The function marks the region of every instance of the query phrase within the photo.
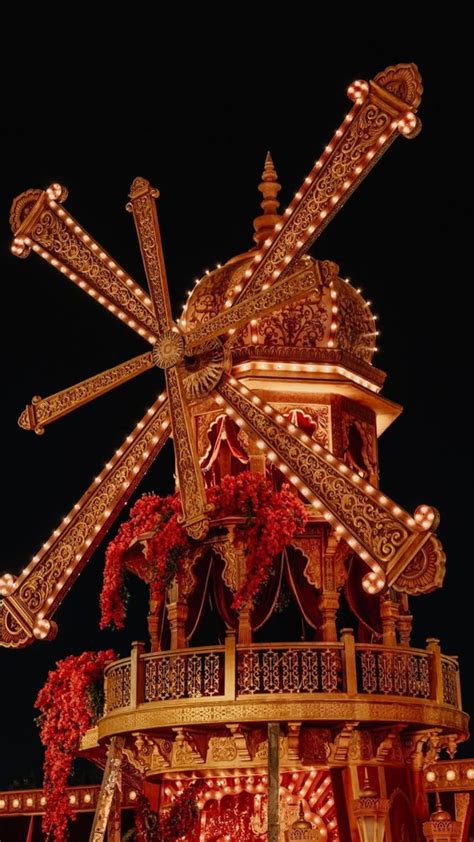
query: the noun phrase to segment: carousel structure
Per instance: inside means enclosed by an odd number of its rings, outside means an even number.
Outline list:
[[[64,205],[68,191],[59,184],[23,192],[12,205],[13,254],[24,258],[34,251],[141,336],[150,349],[141,355],[47,398],[35,397],[20,416],[19,425],[40,435],[55,420],[154,366],[164,370],[166,387],[53,534],[18,576],[7,573],[0,578],[0,643],[17,649],[57,634],[53,614],[171,436],[176,460],[176,492],[165,499],[148,494],[138,500],[108,547],[101,600],[103,625],[124,626],[124,576],[137,574],[149,584],[149,645],[134,643],[129,657],[118,659],[110,651],[66,662],[39,697],[47,734],[53,688],[80,675],[105,687],[104,707],[82,717],[76,750],[104,769],[101,789],[55,790],[51,754],[45,791],[32,793],[0,794],[0,813],[59,811],[95,810],[90,839],[120,842],[122,808],[136,807],[136,839],[253,842],[313,839],[322,842],[413,842],[469,839],[471,764],[462,773],[463,817],[437,806],[431,817],[427,791],[439,777],[441,751],[454,770],[456,745],[467,738],[468,716],[462,711],[458,659],[442,654],[438,640],[428,638],[425,650],[411,647],[411,598],[442,586],[446,558],[435,532],[439,519],[436,509],[423,503],[412,514],[386,496],[379,484],[377,440],[402,410],[381,393],[386,374],[372,364],[379,330],[370,305],[331,261],[306,254],[323,230],[396,138],[417,136],[422,83],[415,64],[399,64],[348,88],[352,107],[284,212],[279,212],[277,171],[268,153],[260,185],[262,214],[254,220],[254,247],[198,279],[178,320],[173,319],[156,206],[158,192],[144,177],[133,180],[127,207],[135,223],[148,285],[146,292],[69,213]],[[49,831],[62,840],[66,822],[50,816]]]

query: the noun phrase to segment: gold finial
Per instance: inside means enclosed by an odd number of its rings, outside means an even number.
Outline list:
[[[440,792],[436,791],[435,796],[435,804],[436,808],[430,817],[432,821],[444,821],[451,820],[451,816],[448,811],[445,811],[442,807],[439,793]]]
[[[272,235],[276,224],[280,221],[280,217],[277,213],[280,204],[277,196],[282,187],[277,181],[277,175],[271,154],[268,151],[265,161],[264,169],[262,175],[262,180],[258,188],[263,197],[261,204],[264,213],[254,219],[254,226],[255,232],[253,238],[259,248],[262,246],[267,237]]]
[[[299,817],[292,825],[292,829],[296,830],[297,829],[305,830],[312,829],[311,823],[305,820],[304,815],[304,811],[303,802],[301,799],[299,806]]]

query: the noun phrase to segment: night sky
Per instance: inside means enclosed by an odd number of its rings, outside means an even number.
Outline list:
[[[410,512],[420,503],[434,504],[442,514],[439,534],[449,557],[444,589],[411,601],[415,620],[413,645],[423,645],[426,637],[440,637],[443,653],[460,655],[465,710],[474,712],[474,680],[470,662],[473,576],[466,506],[462,504],[464,473],[471,453],[467,406],[471,376],[463,366],[466,356],[467,261],[458,260],[464,241],[472,237],[472,210],[462,189],[465,177],[463,158],[456,146],[453,91],[458,79],[456,66],[449,76],[434,47],[429,53],[416,39],[402,39],[391,49],[369,42],[334,55],[315,46],[309,60],[268,72],[264,42],[250,72],[229,71],[222,46],[203,78],[189,72],[182,83],[173,82],[171,70],[149,97],[139,93],[140,75],[126,88],[111,70],[74,111],[66,99],[38,93],[25,118],[14,95],[10,103],[15,119],[4,121],[0,220],[4,367],[2,394],[3,544],[0,572],[19,572],[67,513],[164,386],[158,369],[147,373],[48,427],[42,438],[20,430],[15,420],[34,394],[45,396],[149,349],[146,342],[34,254],[24,262],[10,255],[9,208],[14,197],[28,188],[45,188],[55,180],[69,187],[68,211],[145,287],[145,281],[132,217],[124,209],[132,179],[142,174],[160,189],[159,213],[175,317],[179,313],[195,277],[252,245],[252,221],[259,211],[258,184],[267,150],[271,150],[282,187],[280,198],[285,207],[351,105],[344,91],[355,78],[369,79],[390,64],[415,60],[423,76],[425,93],[420,111],[424,131],[412,142],[399,138],[312,248],[313,256],[334,260],[374,304],[382,334],[375,364],[388,373],[383,394],[404,406],[404,412],[380,441],[381,487]],[[133,639],[146,639],[146,594],[141,582],[133,584],[128,629],[116,634],[98,632],[99,602],[104,553],[102,544],[55,616],[60,629],[56,640],[19,651],[1,650],[0,789],[24,778],[39,783],[42,754],[32,706],[50,668],[65,655],[110,646],[125,656]],[[171,491],[173,478],[170,443],[139,490]],[[275,81],[279,72],[288,74],[280,87]],[[114,106],[108,109],[108,86],[112,89]],[[473,754],[474,745],[461,750]]]

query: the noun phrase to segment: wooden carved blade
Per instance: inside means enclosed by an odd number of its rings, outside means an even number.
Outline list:
[[[98,397],[117,387],[154,366],[151,351],[130,360],[60,391],[46,398],[34,397],[31,404],[27,406],[18,419],[19,426],[26,430],[33,430],[38,434],[44,433],[45,426]]]
[[[170,431],[166,394],[163,392],[109,462],[38,553],[16,579],[7,573],[0,580],[0,646],[21,648],[38,639],[54,635],[55,625],[50,619],[90,557],[153,462],[168,438]]]
[[[195,442],[189,410],[182,380],[177,365],[165,369],[166,381],[176,460],[176,465],[183,512],[183,518],[188,534],[196,540],[202,540],[207,534],[209,527],[209,516],[210,507],[207,501],[203,477]]]
[[[348,95],[355,103],[287,208],[282,222],[277,225],[273,237],[268,238],[244,275],[244,288],[237,296],[237,300],[255,295],[267,283],[273,283],[282,273],[290,270],[294,262],[311,246],[334,216],[399,134],[414,136],[421,125],[415,115],[422,93],[421,77],[415,64],[401,64],[386,69],[369,82],[355,82],[348,88]]]
[[[349,544],[372,569],[374,576],[379,577],[382,585],[388,570],[391,584],[394,580],[393,571],[398,577],[421,549],[430,541],[438,541],[430,531],[437,526],[436,512],[428,507],[420,507],[413,518],[354,472],[346,465],[283,418],[280,413],[235,379],[224,375],[216,390],[230,415],[245,423],[259,438],[259,446],[269,451],[269,458],[277,463],[287,477],[312,503],[335,528],[336,532]]]
[[[166,271],[155,199],[159,197],[159,192],[156,188],[152,188],[149,182],[145,179],[138,177],[133,182],[129,196],[130,200],[126,207],[133,215],[139,241],[150,292],[160,333],[164,333],[172,327],[172,315]]]
[[[15,237],[12,246],[12,252],[19,257],[27,257],[31,250],[40,255],[146,340],[154,344],[158,329],[158,323],[153,312],[151,300],[141,288],[79,224],[60,204],[67,196],[67,190],[60,185],[54,184],[45,191],[29,190],[17,197],[12,204],[10,220]]]
[[[293,273],[251,297],[246,298],[233,306],[223,311],[207,322],[202,323],[185,337],[187,353],[193,347],[230,331],[232,333],[248,324],[258,313],[258,317],[265,315],[307,296],[318,287],[323,286],[318,262],[309,262],[308,258],[303,257]]]

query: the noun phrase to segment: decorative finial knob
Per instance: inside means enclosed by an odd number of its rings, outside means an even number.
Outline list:
[[[255,234],[253,238],[259,248],[261,247],[266,239],[273,234],[275,225],[279,222],[281,217],[277,213],[280,203],[277,196],[282,187],[277,180],[278,178],[270,151],[268,152],[265,160],[264,169],[262,175],[262,180],[258,188],[263,197],[261,204],[264,214],[255,218],[254,223]]]
[[[435,811],[431,815],[431,821],[444,821],[451,820],[451,816],[450,813],[442,808],[439,792],[435,792],[435,801],[436,807]]]

